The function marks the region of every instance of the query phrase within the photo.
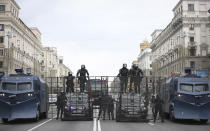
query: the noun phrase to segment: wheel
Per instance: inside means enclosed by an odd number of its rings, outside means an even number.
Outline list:
[[[206,123],[208,122],[208,119],[200,119],[200,122],[205,124]]]
[[[3,123],[8,123],[8,118],[2,118]]]
[[[169,117],[171,121],[175,121],[174,112],[173,108],[170,108],[169,115]]]
[[[36,114],[36,118],[35,116],[34,120],[36,123],[40,118],[40,112],[39,108],[37,108]]]
[[[48,112],[44,112],[43,114],[43,118],[46,119],[48,118]]]

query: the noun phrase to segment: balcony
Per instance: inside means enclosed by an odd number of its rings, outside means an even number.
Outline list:
[[[196,46],[196,42],[188,42],[188,48],[190,49],[191,48],[195,48]]]

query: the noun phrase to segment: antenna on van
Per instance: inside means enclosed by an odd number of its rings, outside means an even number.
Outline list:
[[[26,70],[26,74],[29,75],[31,74],[31,68],[27,68]]]

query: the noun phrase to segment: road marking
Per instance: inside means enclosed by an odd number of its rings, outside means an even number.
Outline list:
[[[101,124],[99,119],[98,122],[98,131],[101,131]]]
[[[150,122],[148,124],[152,126],[156,125]]]
[[[93,125],[93,131],[97,131],[97,118],[94,118]]]
[[[26,131],[32,131],[38,128],[52,120],[58,116],[54,116],[53,119],[50,119],[32,128]]]

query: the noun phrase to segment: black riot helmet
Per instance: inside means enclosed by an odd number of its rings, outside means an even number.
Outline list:
[[[123,65],[123,68],[127,68],[127,64],[125,62]]]
[[[138,65],[137,64],[133,64],[132,68],[133,67],[135,69],[139,68],[138,67]]]
[[[68,72],[68,76],[72,76],[72,72]]]
[[[85,65],[81,65],[81,69],[85,69]]]

